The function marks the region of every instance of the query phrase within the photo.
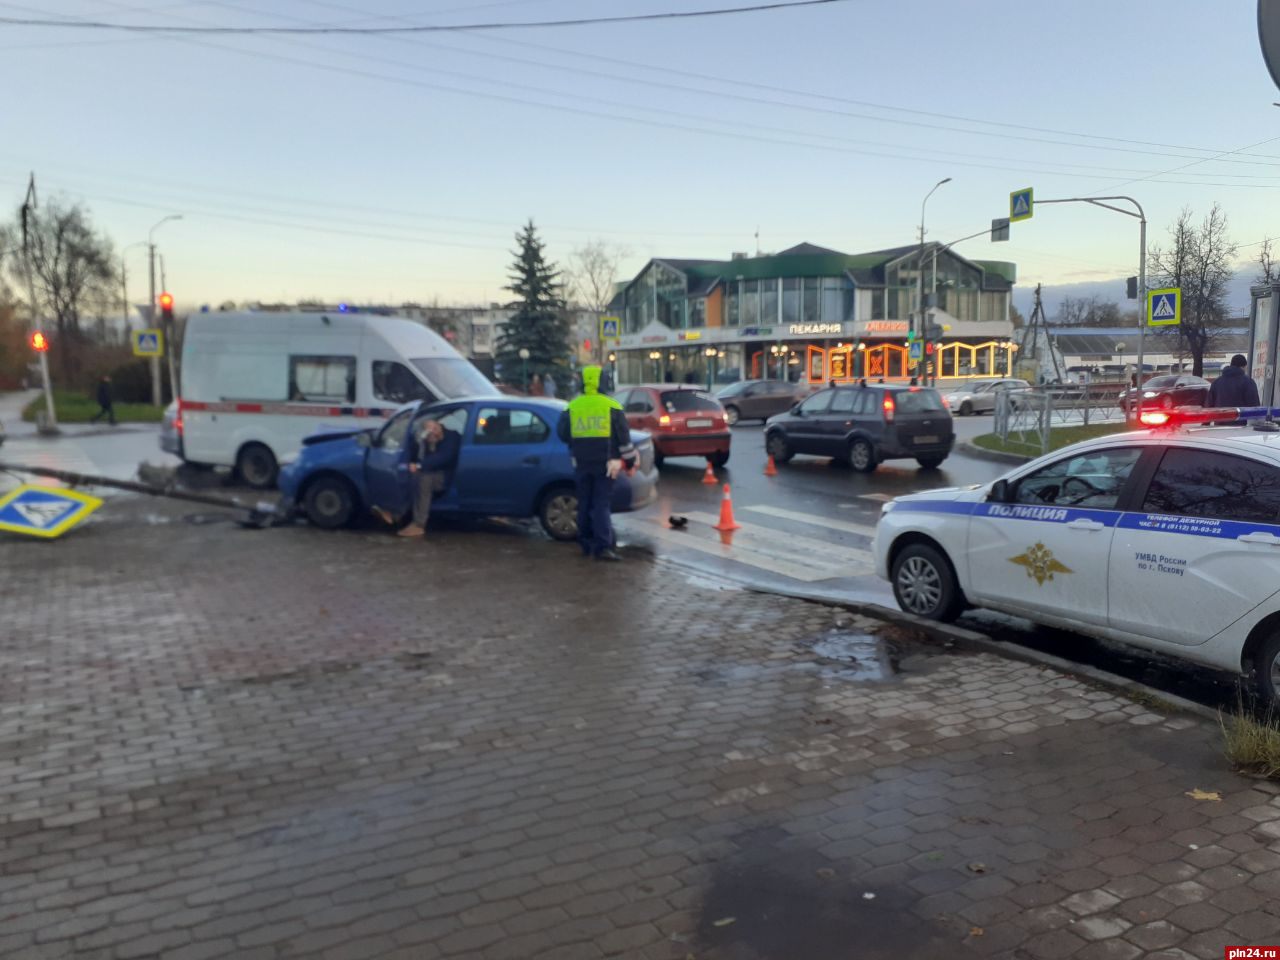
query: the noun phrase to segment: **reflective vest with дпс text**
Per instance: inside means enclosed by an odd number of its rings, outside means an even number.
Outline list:
[[[603,463],[609,459],[611,450],[612,411],[621,408],[617,401],[608,396],[597,394],[583,394],[571,401],[568,408],[572,455],[578,463],[590,462]]]

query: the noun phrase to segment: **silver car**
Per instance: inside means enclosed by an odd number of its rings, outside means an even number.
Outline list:
[[[990,379],[973,381],[946,394],[946,399],[953,413],[964,416],[980,413],[994,413],[998,392],[1002,390],[1016,391],[1031,390],[1030,384],[1021,379]]]

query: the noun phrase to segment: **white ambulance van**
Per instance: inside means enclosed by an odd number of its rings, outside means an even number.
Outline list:
[[[258,488],[273,487],[281,460],[298,452],[303,438],[322,429],[349,430],[378,425],[399,405],[412,401],[500,395],[490,381],[443,338],[425,326],[407,319],[356,312],[215,312],[192,314],[187,321],[183,347],[177,422],[183,458],[188,463],[234,467],[245,483]]]

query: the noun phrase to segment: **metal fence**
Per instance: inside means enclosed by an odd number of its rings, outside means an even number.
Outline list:
[[[1093,423],[1122,422],[1126,416],[1120,405],[1120,398],[1125,389],[1124,384],[1111,382],[1086,384],[1042,386],[1028,391],[1000,391],[997,396],[994,425],[995,434],[1003,441],[1027,447],[1029,451],[1047,452],[1050,445],[1050,431],[1055,427],[1086,425]]]

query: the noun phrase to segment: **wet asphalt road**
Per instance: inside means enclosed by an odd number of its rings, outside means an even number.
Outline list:
[[[619,525],[625,542],[649,545],[660,560],[674,562],[681,569],[736,586],[896,606],[889,586],[868,571],[852,576],[841,565],[865,552],[883,500],[893,496],[945,486],[988,482],[1011,467],[955,451],[938,471],[922,471],[911,461],[887,463],[868,476],[822,458],[797,457],[771,478],[765,477],[762,424],[748,423],[735,427],[731,462],[719,478],[731,484],[736,519],[743,523],[747,537],[735,537],[735,546],[725,549],[709,529],[701,531],[714,541],[714,551],[689,549],[681,539],[699,535],[697,529],[675,536],[663,530],[670,515],[717,515],[722,488],[701,483],[705,464],[693,458],[668,460],[661,472],[659,502],[641,513],[623,518]],[[985,611],[972,611],[960,623],[999,639],[1093,666],[1212,707],[1234,707],[1241,693],[1236,678],[1184,665],[1178,661]],[[30,463],[124,478],[133,477],[140,462],[172,467],[178,460],[158,450],[158,428],[142,424],[84,430],[60,440],[38,438],[22,424],[0,451],[0,462]],[[991,431],[991,416],[955,419],[958,441]],[[753,560],[797,574],[807,561],[816,579],[798,579],[732,559],[736,551]],[[477,531],[516,533],[512,526],[484,524]],[[18,481],[14,476],[0,476],[0,492]]]
[[[861,474],[825,458],[797,457],[771,478],[764,476],[765,458],[761,423],[746,423],[734,428],[731,461],[719,478],[731,484],[736,519],[755,534],[765,524],[781,538],[790,539],[818,565],[828,551],[868,549],[870,539],[853,528],[873,529],[884,499],[935,488],[990,482],[1013,467],[955,451],[937,471],[921,471],[913,461],[883,463],[873,474]],[[1214,708],[1234,709],[1243,694],[1236,677],[1191,666],[1170,658],[1060,630],[1039,627],[1021,619],[986,611],[971,611],[960,623],[1000,640],[1089,665]],[[804,581],[729,559],[738,541],[721,555],[682,548],[679,536],[664,533],[661,542],[650,542],[658,556],[675,560],[683,567],[757,588],[896,606],[889,584],[871,574]],[[689,458],[667,461],[661,472],[659,503],[645,511],[643,524],[629,517],[622,525],[640,537],[672,515],[705,515],[718,513],[721,487],[701,483],[705,463]],[[956,418],[957,443],[991,431],[991,416]],[[813,518],[813,523],[757,509],[761,507]],[[838,526],[821,527],[823,519]]]

